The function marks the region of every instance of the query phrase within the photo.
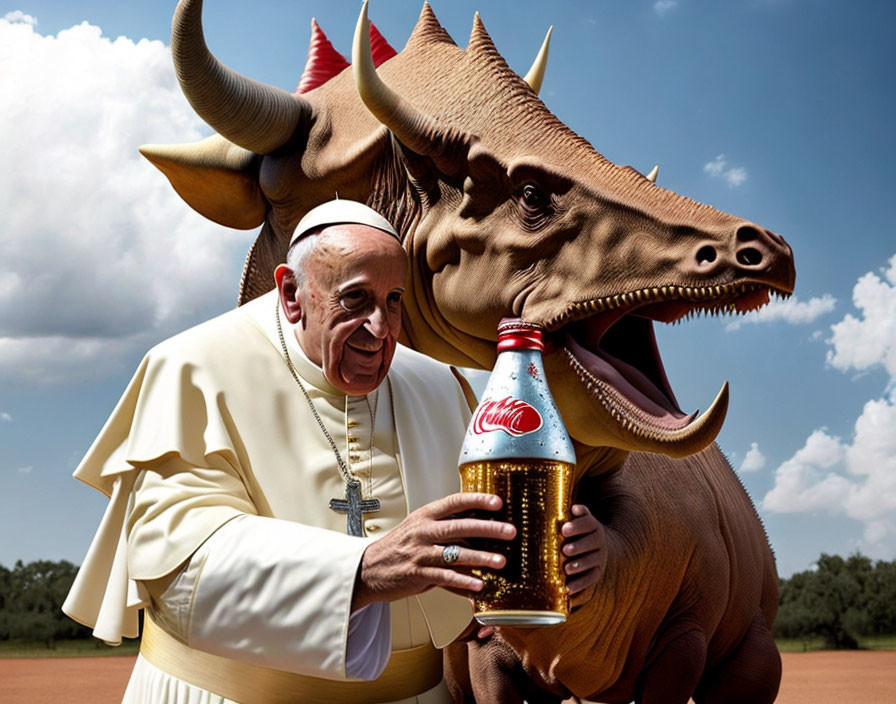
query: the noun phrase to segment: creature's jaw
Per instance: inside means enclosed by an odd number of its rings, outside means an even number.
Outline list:
[[[727,382],[707,411],[698,418],[696,412],[687,414],[681,410],[667,377],[654,335],[653,322],[675,323],[697,315],[742,314],[759,308],[768,303],[770,294],[784,298],[790,295],[791,287],[783,283],[778,286],[747,279],[734,283],[700,287],[668,286],[655,287],[569,304],[562,312],[543,324],[548,331],[552,347],[549,366],[558,377],[558,386],[569,387],[572,381],[593,400],[590,428],[580,429],[592,441],[599,439],[591,435],[593,425],[603,425],[602,434],[612,435],[612,441],[602,438],[601,443],[616,444],[626,449],[650,450],[677,455],[697,451],[712,441],[721,428],[727,409]],[[567,393],[560,389],[561,402]]]

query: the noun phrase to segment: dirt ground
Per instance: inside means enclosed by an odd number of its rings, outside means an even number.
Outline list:
[[[896,651],[837,652],[783,653],[784,673],[777,704],[891,704],[896,701]],[[119,703],[135,658],[131,657],[101,657],[97,658],[0,659],[0,702],[7,704],[109,704]]]

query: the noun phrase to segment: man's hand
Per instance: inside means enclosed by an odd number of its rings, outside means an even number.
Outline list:
[[[473,567],[502,568],[506,559],[500,554],[461,547],[457,560],[447,565],[443,559],[443,549],[469,538],[483,538],[510,540],[517,534],[512,524],[497,521],[453,516],[472,510],[496,511],[502,506],[502,500],[495,495],[478,493],[457,493],[431,503],[412,512],[393,530],[381,539],[372,543],[364,552],[356,581],[352,604],[353,611],[370,603],[392,601],[423,592],[435,586],[442,587],[470,596],[482,589],[483,581],[466,573]]]
[[[574,504],[571,508],[573,519],[562,526],[561,533],[566,539],[562,548],[563,555],[567,558],[564,567],[567,578],[567,588],[570,599],[570,607],[575,608],[587,602],[593,594],[593,588],[599,580],[605,568],[607,557],[606,538],[603,526],[590,512],[588,508],[581,504]]]

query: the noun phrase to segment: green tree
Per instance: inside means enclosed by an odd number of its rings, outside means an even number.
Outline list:
[[[868,587],[869,595],[868,599],[867,610],[871,626],[870,633],[877,635],[885,635],[896,634],[896,561],[881,561],[876,563],[874,571]]]
[[[789,579],[780,581],[779,613],[774,626],[774,634],[778,637],[796,638],[814,636],[824,637],[827,647],[843,649],[858,648],[858,637],[865,635],[896,633],[896,563],[879,562],[875,564],[867,557],[857,553],[845,559],[839,556],[822,554],[816,564],[816,569],[795,574]]]
[[[55,639],[87,637],[89,630],[72,621],[62,613],[61,607],[77,572],[77,567],[67,561],[54,562],[42,560],[25,564],[18,560],[12,570],[0,569],[0,639],[36,640],[43,641],[49,649]]]

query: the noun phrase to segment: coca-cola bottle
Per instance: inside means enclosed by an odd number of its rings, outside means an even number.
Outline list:
[[[464,491],[498,494],[504,501],[500,512],[483,512],[482,516],[513,523],[518,531],[513,541],[487,540],[477,541],[477,547],[506,555],[507,563],[501,570],[473,570],[485,584],[473,601],[478,622],[489,625],[551,625],[566,622],[568,603],[561,551],[562,539],[559,528],[569,519],[572,475],[576,459],[574,449],[547,385],[541,354],[544,349],[541,327],[520,320],[504,318],[498,326],[498,358],[480,402],[469,425],[458,461]]]

